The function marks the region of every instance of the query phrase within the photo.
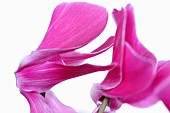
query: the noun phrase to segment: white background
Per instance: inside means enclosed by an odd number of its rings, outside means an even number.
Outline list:
[[[0,113],[29,113],[29,107],[28,103],[24,97],[20,94],[18,88],[16,88],[14,71],[16,70],[21,59],[26,55],[30,54],[31,51],[36,49],[40,43],[43,38],[45,34],[50,21],[51,15],[56,5],[66,0],[5,0],[1,0],[0,3],[0,92]],[[137,34],[140,41],[152,52],[157,56],[158,60],[165,59],[170,59],[170,46],[169,42],[170,34],[170,12],[170,5],[168,0],[136,0],[135,2],[131,0],[98,0],[94,1],[90,0],[85,1],[95,3],[103,6],[107,8],[110,15],[114,7],[117,8],[125,7],[129,2],[134,6],[137,29]],[[103,79],[107,72],[99,72],[97,73],[91,74],[83,77],[64,82],[53,88],[53,90],[59,99],[64,103],[74,108],[82,113],[88,113],[92,112],[95,107],[95,105],[90,98],[89,93],[92,83],[99,82]],[[145,109],[140,109],[124,104],[121,108],[117,113],[160,113],[168,113],[167,109],[165,108],[161,102],[149,108]],[[112,25],[112,27],[108,25],[105,30],[98,39],[91,43],[86,47],[79,51],[88,52],[92,50],[90,49],[96,47],[103,41],[107,39],[110,35],[114,35],[115,31],[115,25],[112,19],[111,14],[108,23]],[[111,60],[111,49],[104,54],[93,59],[89,59],[88,62],[96,64],[100,64],[104,65],[109,63]],[[67,0],[68,1],[74,1],[72,0]],[[98,76],[98,79],[95,77]]]

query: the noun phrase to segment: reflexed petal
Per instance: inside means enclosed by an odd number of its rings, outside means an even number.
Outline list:
[[[161,90],[168,86],[170,84],[169,80],[170,82],[170,61],[159,61],[157,71],[157,75],[152,86],[154,90],[155,93],[157,93],[161,92]]]
[[[118,63],[117,68],[110,70],[114,72],[109,72],[107,76],[103,82],[101,84],[101,89],[102,87],[104,93],[111,97],[112,96],[119,96],[117,97],[129,96],[133,95],[147,88],[152,83],[154,78],[155,78],[156,73],[156,60],[155,56],[144,47],[138,40],[136,35],[134,17],[133,11],[132,7],[129,5],[124,9],[122,9],[119,13],[116,9],[116,19],[118,27],[115,37],[115,43],[114,45],[117,45],[115,49],[115,46],[114,46],[115,52],[113,54],[113,63]],[[117,52],[116,51],[121,51],[119,52],[121,53]]]
[[[71,52],[60,54],[60,57],[64,65],[70,65],[74,66],[79,65],[85,60],[83,59],[85,58],[81,57],[83,53],[77,52],[78,51],[73,51]]]
[[[158,70],[157,77],[158,75],[157,80],[157,82],[156,80],[154,85],[155,87],[155,92],[158,93],[159,98],[161,99],[168,109],[170,112],[170,95],[169,97],[170,93],[170,61],[163,61],[159,62],[160,66],[159,64]]]
[[[17,83],[17,85],[20,89],[25,90],[31,90],[40,92],[44,92],[52,87],[56,84],[65,80],[87,74],[99,71],[103,71],[111,69],[113,67],[112,65],[104,66],[99,66],[87,64],[82,65],[78,66],[66,66],[50,62],[46,62],[46,63],[29,67],[26,68],[21,71],[16,73]]]
[[[67,106],[66,106],[59,101],[55,96],[52,91],[47,91],[45,97],[46,100],[49,106],[50,106],[54,113],[67,113],[65,112],[70,113],[76,113],[76,111],[71,108]]]
[[[112,64],[114,64],[117,66],[109,72],[104,80],[101,84],[101,88],[104,89],[110,89],[116,87],[122,80],[122,70],[124,51],[125,35],[126,16],[126,13],[123,8],[121,11],[115,10],[113,12],[113,16],[115,16],[115,20],[117,24],[117,28],[115,36],[113,52],[112,59]]]
[[[126,16],[123,10],[119,12],[117,11],[119,10],[114,10],[113,14],[117,16],[116,17],[115,19],[118,26],[117,27],[114,43],[113,53],[112,58],[112,65],[113,63],[116,67],[109,72],[104,80],[101,84],[101,88],[104,89],[110,89],[116,87],[122,80],[122,70],[124,50],[124,45],[125,41],[124,37],[125,39],[124,33],[126,21],[125,15]]]
[[[72,47],[83,46],[85,45],[97,37],[104,29],[106,25],[108,16],[106,9],[100,6],[95,5],[83,2],[69,2],[67,3],[63,3],[57,6],[53,13],[51,21],[47,32],[42,42],[38,48],[38,50],[42,49],[59,48],[68,48]]]
[[[97,104],[97,103],[99,100],[103,95],[101,91],[99,86],[101,85],[96,83],[94,84],[93,85],[91,89],[90,94],[90,95],[93,101]]]
[[[30,113],[53,113],[50,108],[47,104],[44,98],[41,94],[34,92],[27,92],[21,91],[21,94],[26,98],[29,103],[30,107]]]
[[[22,60],[19,66],[18,72],[19,71],[24,68],[34,65],[40,64],[46,62],[46,61],[55,60],[52,62],[62,62],[60,58],[59,54],[66,53],[74,50],[78,48],[61,49],[56,48],[52,49],[46,49],[34,51],[32,53]]]
[[[67,106],[66,106],[59,101],[54,95],[51,91],[46,92],[45,98],[40,94],[36,92],[29,92],[21,91],[21,93],[24,97],[25,96],[29,103],[30,107],[30,113],[67,113],[65,112],[70,113],[76,113],[73,109]]]
[[[94,84],[93,85],[91,89],[90,94],[92,99],[96,104],[97,105],[99,106],[101,103],[101,101],[99,105],[99,100],[103,97],[104,97],[102,90],[100,88],[100,84],[96,84],[98,83]],[[120,108],[122,104],[119,100],[120,99],[114,98],[110,98],[109,105],[109,109],[110,107],[111,111],[114,111]],[[98,110],[97,107],[96,110]]]
[[[158,102],[160,100],[156,94],[154,94],[152,89],[150,88],[148,89],[147,90],[140,93],[127,98],[123,99],[122,100],[123,103],[127,103],[131,105],[136,107],[143,108],[151,106]]]
[[[110,101],[109,106],[112,111],[116,111],[117,110],[121,107],[122,103],[118,98],[111,98]]]
[[[168,85],[162,90],[161,91],[160,93],[159,91],[159,97],[165,105],[170,112],[170,82],[169,85]],[[169,78],[169,80],[170,80],[170,79]]]
[[[55,62],[59,64],[63,64],[63,63],[67,65],[74,65],[79,64],[85,60],[86,59],[95,56],[104,52],[109,49],[109,48],[113,46],[113,41],[114,37],[110,37],[100,46],[96,49],[90,53],[80,53],[73,50],[78,49],[78,48],[61,49],[56,48],[52,49],[47,49],[34,51],[29,55],[21,61],[18,71],[26,67],[32,66],[30,65],[35,65],[43,63],[47,61]]]
[[[147,107],[152,105],[159,101],[160,99],[164,102],[168,109],[170,109],[169,93],[170,83],[169,84],[170,78],[170,61],[159,61],[158,65],[156,78],[154,80],[151,86],[146,90],[134,96],[127,98],[124,100],[125,102],[137,107]]]
[[[106,91],[108,95],[120,96],[129,96],[136,93],[141,90],[143,90],[151,84],[156,74],[155,72],[155,68],[156,66],[154,62],[152,63],[148,60],[147,59],[143,59],[131,48],[127,46],[126,46],[125,50],[127,55],[124,58],[129,60],[125,60],[122,74],[123,72],[123,77],[121,83],[116,87],[112,89],[104,91],[105,93]],[[110,82],[114,81],[114,79],[111,79]],[[114,76],[116,75],[111,75]],[[113,70],[114,72],[114,69]]]
[[[67,65],[75,65],[79,64],[85,60],[85,59],[93,57],[102,53],[109,49],[109,48],[113,46],[113,42],[114,38],[113,36],[109,38],[103,43],[103,44],[93,51],[89,53],[79,53],[74,51],[72,52],[60,54],[62,61]]]
[[[154,54],[153,54],[146,49],[138,39],[136,34],[136,30],[135,21],[133,7],[131,5],[127,5],[126,10],[127,14],[126,27],[125,36],[125,40],[134,50],[136,52],[142,57],[141,60],[145,59],[147,60],[151,60],[151,62],[156,62],[156,58],[155,58]]]

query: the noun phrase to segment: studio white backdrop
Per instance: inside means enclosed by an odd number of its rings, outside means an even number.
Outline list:
[[[29,105],[27,101],[19,92],[19,90],[16,86],[16,81],[15,77],[14,72],[17,68],[21,59],[32,51],[36,49],[42,40],[45,34],[49,24],[53,10],[59,3],[64,2],[70,2],[75,0],[1,0],[0,3],[0,113],[30,113]],[[86,47],[78,51],[87,52],[91,51],[91,48],[95,49],[99,45],[111,35],[114,35],[116,27],[111,14],[113,8],[121,9],[121,7],[125,7],[128,3],[132,4],[134,8],[136,21],[137,33],[139,39],[150,51],[154,53],[159,60],[166,60],[170,59],[170,40],[170,28],[169,30],[170,22],[170,9],[170,5],[168,0],[135,0],[93,0],[76,0],[78,1],[84,1],[97,4],[106,7],[109,13],[109,21],[104,32],[95,40]],[[102,81],[106,74],[106,72],[99,72],[91,74],[78,78],[63,82],[56,86],[52,89],[55,93],[58,98],[65,104],[72,107],[81,113],[91,113],[95,107],[95,105],[92,101],[90,97],[90,89],[93,83],[100,82]],[[168,111],[163,105],[161,101],[159,103],[148,108],[142,109],[137,108],[124,104],[121,108],[117,113],[160,113],[168,113]],[[111,49],[105,53],[96,57],[95,59],[90,59],[86,61],[94,64],[103,64],[101,65],[109,64],[111,60]],[[96,75],[98,77],[96,80]]]

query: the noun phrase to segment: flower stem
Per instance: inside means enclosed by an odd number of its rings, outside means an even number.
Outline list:
[[[103,113],[104,112],[106,107],[109,103],[109,101],[110,99],[106,97],[105,96],[103,102],[102,100],[102,105],[100,107],[98,111],[98,113]]]

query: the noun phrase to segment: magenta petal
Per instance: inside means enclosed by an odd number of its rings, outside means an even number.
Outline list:
[[[75,65],[79,64],[85,60],[85,59],[93,57],[102,53],[109,49],[109,48],[113,46],[113,42],[114,38],[113,36],[107,39],[103,44],[96,49],[89,53],[79,53],[74,51],[72,52],[61,54],[60,55],[61,58],[63,62],[67,65]]]
[[[131,5],[127,5],[126,10],[127,14],[126,27],[125,36],[125,40],[134,50],[135,51],[144,58],[140,58],[143,59],[150,60],[150,62],[156,62],[156,58],[155,58],[154,54],[153,54],[146,49],[138,39],[136,34],[136,30],[135,21],[133,7]]]
[[[56,62],[56,63],[58,62],[59,64],[72,65],[80,64],[82,62],[86,59],[97,55],[102,53],[109,49],[109,48],[113,46],[113,41],[114,37],[111,37],[107,39],[105,43],[104,43],[96,49],[90,53],[80,53],[73,50],[80,48],[79,47],[63,49],[53,48],[55,49],[46,49],[34,51],[29,55],[25,58],[23,59],[19,66],[18,71],[26,67],[33,65],[35,65],[43,63],[47,61]]]
[[[17,72],[16,75],[17,81],[17,85],[20,89],[25,90],[30,90],[40,92],[44,92],[52,87],[58,83],[68,79],[77,77],[83,75],[99,71],[104,71],[112,68],[112,66],[111,65],[107,66],[99,66],[87,64],[82,65],[78,66],[66,66],[59,64],[58,64],[51,62],[46,62],[46,63],[29,67],[26,68],[21,71]]]
[[[47,91],[45,95],[45,98],[48,104],[53,111],[55,113],[67,113],[65,112],[70,113],[76,113],[76,111],[69,107],[61,103],[55,96],[52,91]]]
[[[107,22],[108,14],[105,8],[95,5],[83,2],[70,2],[66,3],[63,3],[57,6],[54,11],[52,17],[48,30],[42,42],[38,48],[38,50],[41,49],[60,48],[68,48],[72,47],[83,46],[85,45],[94,39],[99,35],[101,34],[105,27]]]
[[[148,89],[147,90],[140,93],[127,98],[122,99],[123,104],[124,103],[127,103],[133,106],[141,108],[149,107],[153,105],[159,101],[160,100],[157,95],[153,93],[153,89],[150,88]]]
[[[168,85],[162,90],[161,91],[160,93],[159,91],[159,97],[165,105],[170,112],[170,82],[169,85]]]
[[[129,4],[125,9],[123,9],[120,11],[115,10],[113,13],[116,17],[117,26],[118,26],[115,37],[115,43],[113,55],[113,59],[112,63],[116,64],[116,67],[110,71],[105,79],[101,84],[101,88],[102,88],[104,93],[108,96],[116,96],[121,97],[125,96],[130,96],[143,90],[149,86],[153,81],[155,77],[156,73],[156,68],[157,64],[155,56],[144,47],[138,40],[136,35],[134,18],[133,9]]]
[[[157,76],[158,76],[156,80],[155,81],[155,85],[154,83],[155,88],[155,92],[158,93],[159,98],[160,98],[168,109],[170,112],[170,95],[169,97],[170,93],[170,61],[163,61],[159,62],[159,64]]]
[[[45,100],[41,94],[34,92],[27,92],[21,91],[21,94],[28,100],[30,107],[30,113],[53,113],[50,108],[47,104]]]
[[[126,56],[124,58],[129,60],[125,60],[124,63],[123,72],[119,72],[122,73],[123,73],[122,78],[122,79],[121,83],[112,89],[104,91],[106,94],[106,91],[108,95],[120,96],[129,96],[138,92],[141,90],[143,90],[150,85],[155,77],[155,66],[156,66],[154,62],[150,62],[149,58],[148,60],[144,58],[143,58],[136,53],[130,46],[126,46],[125,49]],[[114,83],[114,79],[110,79],[111,86]],[[115,75],[111,75],[114,77],[111,78],[115,78]],[[114,68],[113,71],[115,71]]]
[[[74,66],[79,65],[84,61],[84,58],[80,57],[82,56],[82,53],[74,51],[71,52],[60,54],[60,57],[64,65],[70,65]]]
[[[113,53],[112,64],[114,64],[117,66],[109,72],[104,80],[101,84],[101,88],[104,89],[110,89],[116,87],[122,80],[122,73],[123,61],[124,51],[125,35],[124,37],[125,33],[126,17],[126,12],[122,9],[121,11],[115,10],[114,9],[113,15],[115,16],[115,20],[117,24],[117,28],[114,42]]]
[[[162,90],[169,85],[170,85],[170,81],[169,83],[170,79],[170,61],[159,61],[157,71],[157,75],[152,86],[154,90],[154,92],[158,93],[162,91],[160,90]]]
[[[96,105],[100,106],[98,105],[102,103],[100,102],[99,104],[99,99],[100,101],[101,97],[104,97],[102,90],[100,88],[100,84],[96,84],[98,83],[92,85],[94,86],[91,88],[90,94],[92,99],[96,104]],[[123,103],[118,100],[120,99],[114,98],[110,98],[109,106],[112,112],[113,111],[114,111],[120,108],[122,104]],[[98,107],[97,107],[95,111],[98,110]]]
[[[95,85],[94,83],[91,89],[90,94],[90,95],[93,101],[97,104],[97,103],[99,100],[103,95],[100,89],[100,84],[95,83]]]
[[[30,66],[39,64],[43,63],[47,61],[51,61],[52,60],[54,62],[62,62],[60,58],[59,54],[66,53],[74,50],[78,48],[74,48],[62,49],[55,48],[53,49],[46,49],[34,51],[29,55],[25,58],[23,59],[19,66],[18,71],[22,69]]]
[[[170,111],[170,97],[169,99],[170,92],[169,94],[170,86],[170,70],[169,72],[170,68],[170,61],[159,61],[157,69],[157,73],[156,77],[153,82],[151,86],[145,90],[139,93],[138,94],[128,98],[125,98],[124,101],[125,102],[137,107],[146,107],[150,106],[154,104],[160,100],[162,100]]]
[[[163,102],[170,111],[170,96],[169,98],[170,92],[170,81],[169,83],[170,79],[170,61],[159,61],[157,69],[157,73],[156,78],[155,78],[153,83],[152,84],[147,90],[140,94],[140,95],[144,96],[145,94],[145,98],[141,98],[141,102],[139,101],[138,103],[144,102],[143,103],[142,105],[141,103],[139,107],[139,104],[138,104],[139,108],[143,105],[145,107],[146,105],[146,107],[150,105],[152,105],[160,100],[164,101]]]
[[[70,113],[76,113],[73,109],[67,106],[66,106],[59,101],[51,91],[46,92],[45,99],[41,94],[34,92],[27,92],[21,91],[21,93],[24,97],[25,96],[29,103],[30,107],[30,113],[67,113],[65,112]]]

